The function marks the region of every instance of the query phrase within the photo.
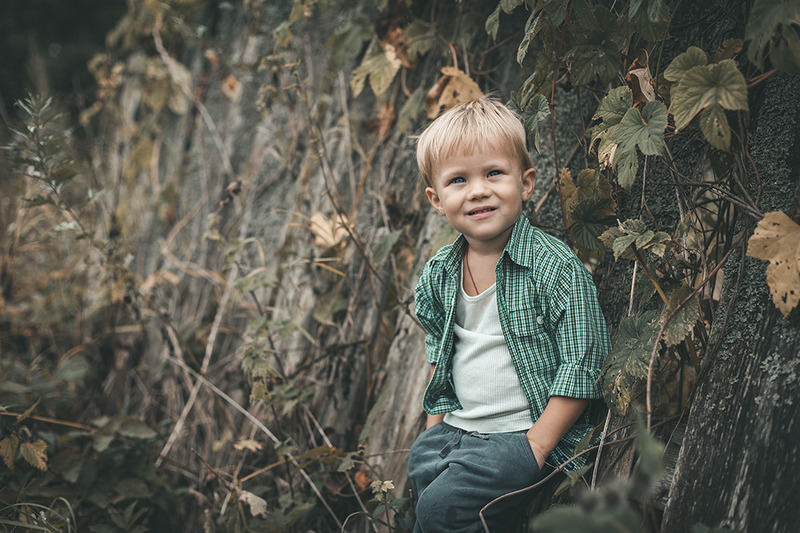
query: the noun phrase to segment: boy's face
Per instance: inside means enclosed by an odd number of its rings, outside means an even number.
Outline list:
[[[533,168],[523,169],[518,159],[508,150],[497,147],[488,147],[469,153],[457,153],[439,162],[432,168],[432,186],[426,188],[426,194],[432,206],[445,216],[453,227],[465,236],[470,246],[476,250],[489,253],[500,253],[507,243],[514,225],[521,215],[523,202],[529,198],[534,188],[536,173]]]

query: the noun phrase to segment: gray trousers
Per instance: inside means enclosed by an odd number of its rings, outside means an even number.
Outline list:
[[[451,533],[484,532],[479,513],[486,504],[500,496],[534,484],[543,477],[526,437],[526,431],[485,434],[465,431],[445,423],[440,423],[423,432],[412,446],[409,457],[409,471],[416,512],[415,533]],[[484,514],[492,533],[505,533],[513,530],[533,492],[529,491],[491,506]]]

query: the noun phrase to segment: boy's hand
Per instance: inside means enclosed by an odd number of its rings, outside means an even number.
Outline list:
[[[550,452],[546,451],[533,440],[528,433],[527,439],[538,465],[540,470],[544,467],[545,461]]]

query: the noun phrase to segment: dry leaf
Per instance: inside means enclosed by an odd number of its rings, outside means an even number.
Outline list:
[[[363,471],[357,471],[353,476],[353,480],[358,488],[359,493],[364,492],[369,487],[373,480]]]
[[[391,47],[396,59],[400,61],[401,66],[407,68],[414,68],[415,64],[408,58],[406,51],[406,46],[405,33],[396,20],[391,20],[388,31],[381,41],[381,45],[384,50],[387,50],[387,46]]]
[[[428,92],[425,99],[425,107],[428,119],[432,119],[447,110],[457,105],[484,96],[479,86],[468,76],[462,71],[454,67],[445,67],[441,69],[443,76]]]
[[[47,470],[47,464],[46,443],[40,439],[33,442],[25,442],[20,445],[20,451],[24,459],[31,465],[40,470]]]
[[[13,470],[14,466],[14,461],[16,456],[17,448],[19,442],[17,436],[12,434],[0,441],[0,457],[2,457],[3,461],[9,469]]]
[[[331,248],[347,238],[348,232],[346,228],[348,223],[346,217],[340,215],[335,217],[335,221],[326,217],[322,213],[318,212],[311,216],[309,229],[315,236],[314,244],[326,248]]]
[[[242,89],[242,85],[234,75],[230,74],[223,80],[222,87],[222,92],[227,98],[233,102],[237,102],[241,95]]]
[[[267,517],[267,502],[262,498],[250,492],[243,490],[238,490],[237,492],[239,500],[247,503],[250,508],[250,511],[253,516],[258,516]]]
[[[370,120],[367,125],[367,129],[377,137],[379,141],[384,139],[391,130],[396,118],[395,109],[393,105],[383,105],[380,110],[378,116]]]
[[[208,60],[211,65],[215,69],[219,67],[220,63],[218,55],[215,51],[211,49],[207,49],[204,53],[204,57]]]
[[[648,66],[642,66],[637,58],[631,65],[627,73],[625,80],[626,84],[630,89],[632,93],[634,102],[633,107],[640,107],[649,102],[654,101],[656,97],[652,82],[652,77]]]
[[[248,449],[253,452],[260,451],[263,447],[263,445],[255,440],[251,439],[243,439],[233,444],[234,448],[238,450]]]
[[[775,304],[784,316],[788,316],[800,301],[800,226],[796,223],[783,212],[768,212],[759,223],[754,233],[749,240],[747,254],[749,256],[768,261],[766,272],[767,282]]]

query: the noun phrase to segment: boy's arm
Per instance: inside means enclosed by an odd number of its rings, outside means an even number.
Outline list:
[[[439,414],[435,415],[427,414],[426,429],[427,429],[443,421],[445,414]],[[431,365],[430,379],[432,378],[435,370],[435,365]]]
[[[588,404],[588,399],[573,398],[564,396],[551,396],[544,411],[527,433],[527,438],[538,464],[541,469],[547,458],[558,443],[583,412]]]

